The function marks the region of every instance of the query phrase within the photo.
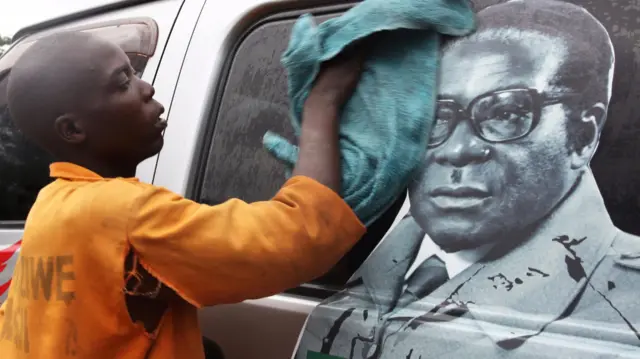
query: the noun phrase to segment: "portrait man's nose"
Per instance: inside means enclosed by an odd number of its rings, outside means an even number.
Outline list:
[[[484,163],[490,159],[491,152],[490,144],[477,137],[468,119],[464,119],[454,128],[450,137],[437,147],[432,148],[434,161],[443,166],[452,166],[452,174],[451,181],[454,183],[459,183],[461,179],[454,174],[459,173],[458,168],[470,165],[476,165]]]

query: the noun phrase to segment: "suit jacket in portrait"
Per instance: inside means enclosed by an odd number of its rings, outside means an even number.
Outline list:
[[[411,217],[404,218],[372,254],[350,281],[349,287],[318,306],[307,320],[296,354],[296,359],[307,359],[307,351],[320,352],[344,358],[422,359],[433,358],[567,358],[571,359],[640,358],[640,301],[636,302],[640,296],[640,238],[621,232],[611,222],[593,176],[588,172],[571,195],[526,238],[505,239],[487,256],[421,299],[404,306],[396,306],[402,294],[407,271],[413,262],[425,234]],[[507,243],[518,244],[505,251]]]

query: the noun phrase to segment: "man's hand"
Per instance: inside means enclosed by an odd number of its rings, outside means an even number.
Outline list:
[[[318,106],[324,106],[335,109],[339,112],[342,107],[348,100],[351,96],[360,78],[364,61],[364,57],[362,53],[356,53],[347,50],[328,62],[324,64],[317,78],[308,98],[305,103],[305,110]]]
[[[305,103],[303,114],[301,133],[299,141],[299,153],[298,160],[292,175],[300,175],[312,178],[340,194],[341,174],[338,128],[340,113],[344,105],[350,98],[359,81],[363,66],[365,55],[361,52],[354,52],[363,48],[357,48],[350,51],[345,51],[334,59],[324,64]]]

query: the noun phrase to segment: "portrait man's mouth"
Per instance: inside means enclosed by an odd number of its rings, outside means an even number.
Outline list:
[[[483,206],[491,197],[491,195],[485,187],[480,185],[474,185],[472,186],[444,186],[438,187],[429,192],[431,199],[435,206],[443,210],[467,210]]]

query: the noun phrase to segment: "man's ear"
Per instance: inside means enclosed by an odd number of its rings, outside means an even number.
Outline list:
[[[86,137],[86,134],[83,129],[82,123],[79,118],[73,115],[69,114],[65,114],[55,119],[54,127],[58,136],[68,143],[75,144],[79,144],[85,141]]]
[[[581,168],[588,165],[598,146],[600,134],[606,118],[606,106],[602,103],[597,103],[581,113],[581,129],[578,143],[575,144],[575,148],[572,154],[572,168],[575,169]]]

